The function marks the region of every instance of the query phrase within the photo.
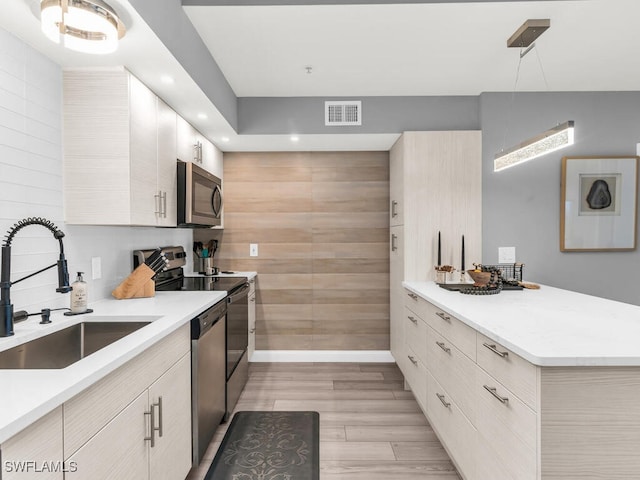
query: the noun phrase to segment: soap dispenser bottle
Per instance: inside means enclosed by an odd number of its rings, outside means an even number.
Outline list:
[[[82,279],[83,272],[78,272],[76,281],[72,285],[72,289],[70,297],[70,307],[71,313],[75,314],[79,313],[83,313],[87,312],[88,298],[88,294],[87,283]]]

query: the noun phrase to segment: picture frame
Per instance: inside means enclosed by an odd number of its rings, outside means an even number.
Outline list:
[[[579,251],[630,251],[636,249],[639,156],[627,157],[562,157],[561,193],[560,250],[564,252]]]

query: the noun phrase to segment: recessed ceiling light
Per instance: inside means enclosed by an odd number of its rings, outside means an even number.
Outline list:
[[[292,142],[297,142],[299,141],[299,137],[297,136],[291,136],[290,139]]]
[[[173,84],[174,82],[174,78],[168,75],[162,75],[161,78],[162,83],[167,84]]]
[[[200,119],[206,119],[208,118],[207,114],[203,113],[198,113],[197,117]]]
[[[223,137],[221,137],[221,141],[226,143],[227,142],[231,141],[230,140],[230,138],[225,136]]]

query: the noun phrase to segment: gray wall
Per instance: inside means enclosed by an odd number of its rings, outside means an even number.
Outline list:
[[[562,156],[632,156],[636,154],[636,143],[640,142],[640,92],[582,92],[578,93],[518,93],[511,108],[511,93],[485,93],[480,96],[480,115],[483,134],[483,262],[497,263],[499,246],[516,246],[517,261],[525,263],[524,272],[525,279],[580,292],[640,305],[640,282],[638,278],[640,251],[624,252],[559,252],[561,161]],[[514,168],[497,173],[493,172],[493,156],[505,146],[509,147],[567,120],[575,120],[575,145]],[[506,143],[504,139],[507,122],[508,126]]]
[[[354,97],[242,97],[238,99],[239,133],[244,134],[351,134],[399,133],[406,131],[451,130],[476,130],[480,128],[479,119],[479,105],[477,96],[377,97]],[[362,100],[362,125],[355,127],[324,126],[324,102],[331,100]]]

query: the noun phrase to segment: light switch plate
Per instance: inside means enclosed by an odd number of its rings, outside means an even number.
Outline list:
[[[252,257],[257,257],[258,255],[258,244],[250,244],[250,251],[249,255]]]
[[[92,269],[92,280],[96,280],[101,278],[101,257],[92,257],[91,261]]]
[[[505,263],[507,264],[516,262],[516,256],[515,247],[499,247],[498,252],[498,263],[502,264]]]

